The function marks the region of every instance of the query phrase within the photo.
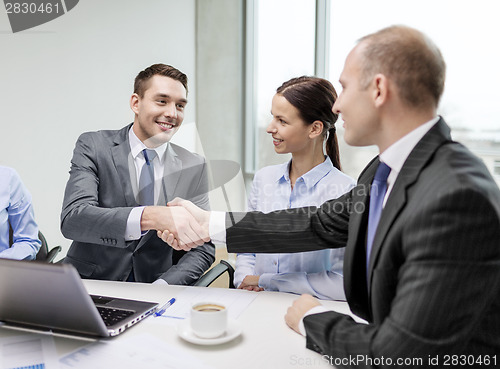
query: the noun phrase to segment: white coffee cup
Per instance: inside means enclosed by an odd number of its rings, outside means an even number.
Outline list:
[[[191,309],[190,319],[191,329],[195,335],[201,338],[215,338],[220,336],[227,330],[228,318],[227,308],[220,303],[210,302],[200,302],[193,305]]]

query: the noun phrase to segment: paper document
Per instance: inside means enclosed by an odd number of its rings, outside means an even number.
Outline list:
[[[147,334],[144,334],[129,338],[124,338],[114,341],[99,341],[86,346],[73,352],[65,356],[60,359],[60,368],[97,369],[107,369],[111,368],[130,369],[144,368],[153,369],[212,369],[187,351],[178,347],[174,347],[159,341],[151,335]]]
[[[214,288],[186,288],[176,296],[176,302],[166,309],[162,316],[152,318],[147,321],[154,321],[163,318],[175,318],[180,319],[189,318],[191,308],[195,303],[202,302],[214,302],[224,305],[228,310],[229,318],[237,319],[240,315],[251,303],[257,297],[257,293],[249,291],[232,289]]]
[[[25,335],[7,337],[0,338],[0,368],[5,369],[21,368],[24,369],[42,369],[54,369],[59,368],[58,358],[52,336],[35,334]]]

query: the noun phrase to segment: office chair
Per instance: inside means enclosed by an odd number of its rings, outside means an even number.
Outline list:
[[[49,250],[47,242],[43,234],[39,231],[38,236],[41,242],[41,246],[39,251],[36,256],[36,260],[45,262],[49,263],[53,263],[54,260],[58,253],[62,250],[62,246],[57,246]]]
[[[58,253],[62,250],[61,246],[57,246],[53,248],[49,251],[47,242],[43,234],[39,230],[38,237],[41,242],[41,246],[36,256],[35,260],[50,263],[52,263]],[[13,230],[11,226],[9,226],[9,243],[11,247],[13,243]]]
[[[226,272],[228,273],[229,281],[229,288],[235,289],[233,282],[234,276],[234,269],[226,260],[221,260],[219,264],[210,269],[198,279],[198,281],[194,283],[194,286],[207,287],[213,282],[221,275]]]

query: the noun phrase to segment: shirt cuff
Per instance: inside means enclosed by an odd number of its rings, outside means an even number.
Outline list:
[[[168,285],[168,281],[167,283],[164,279],[159,278],[161,279],[158,279],[153,282],[152,283],[152,284],[161,285]]]
[[[263,288],[266,290],[272,290],[270,289],[271,281],[272,277],[276,274],[273,273],[264,273],[259,276],[259,287]],[[277,289],[273,289],[276,291],[277,291]]]
[[[217,211],[210,211],[209,230],[209,234],[212,242],[217,243],[226,243],[226,226],[225,222],[226,214],[225,212]]]
[[[310,315],[317,314],[329,311],[328,309],[321,305],[317,306],[316,306],[307,311],[302,318],[299,323],[299,329],[300,333],[304,336],[306,336],[306,332],[303,320],[305,317]]]
[[[125,240],[128,241],[136,240],[140,239],[142,235],[141,232],[141,224],[140,224],[143,212],[145,207],[144,206],[138,207],[133,208],[129,214],[127,221],[125,233]]]

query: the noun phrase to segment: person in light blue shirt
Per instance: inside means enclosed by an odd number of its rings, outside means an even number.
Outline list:
[[[249,211],[260,211],[266,213],[277,210],[307,206],[318,206],[328,200],[338,197],[351,189],[356,184],[352,178],[341,172],[338,147],[334,124],[338,116],[331,111],[337,95],[331,83],[321,78],[305,76],[291,79],[278,88],[272,102],[272,112],[273,118],[267,129],[268,133],[272,135],[275,151],[279,154],[292,153],[292,158],[288,163],[261,168],[255,175],[248,201]],[[345,300],[342,275],[344,248],[289,254],[237,254],[234,283],[238,288],[256,291],[262,290],[288,292],[299,294],[307,293],[322,299]],[[328,155],[324,155],[324,145]]]
[[[38,227],[36,222],[35,222],[31,196],[23,184],[19,176],[15,170],[11,168],[0,166],[0,258],[4,258],[22,260],[34,260],[42,242],[38,238]],[[10,246],[9,224],[13,231],[12,242]]]

